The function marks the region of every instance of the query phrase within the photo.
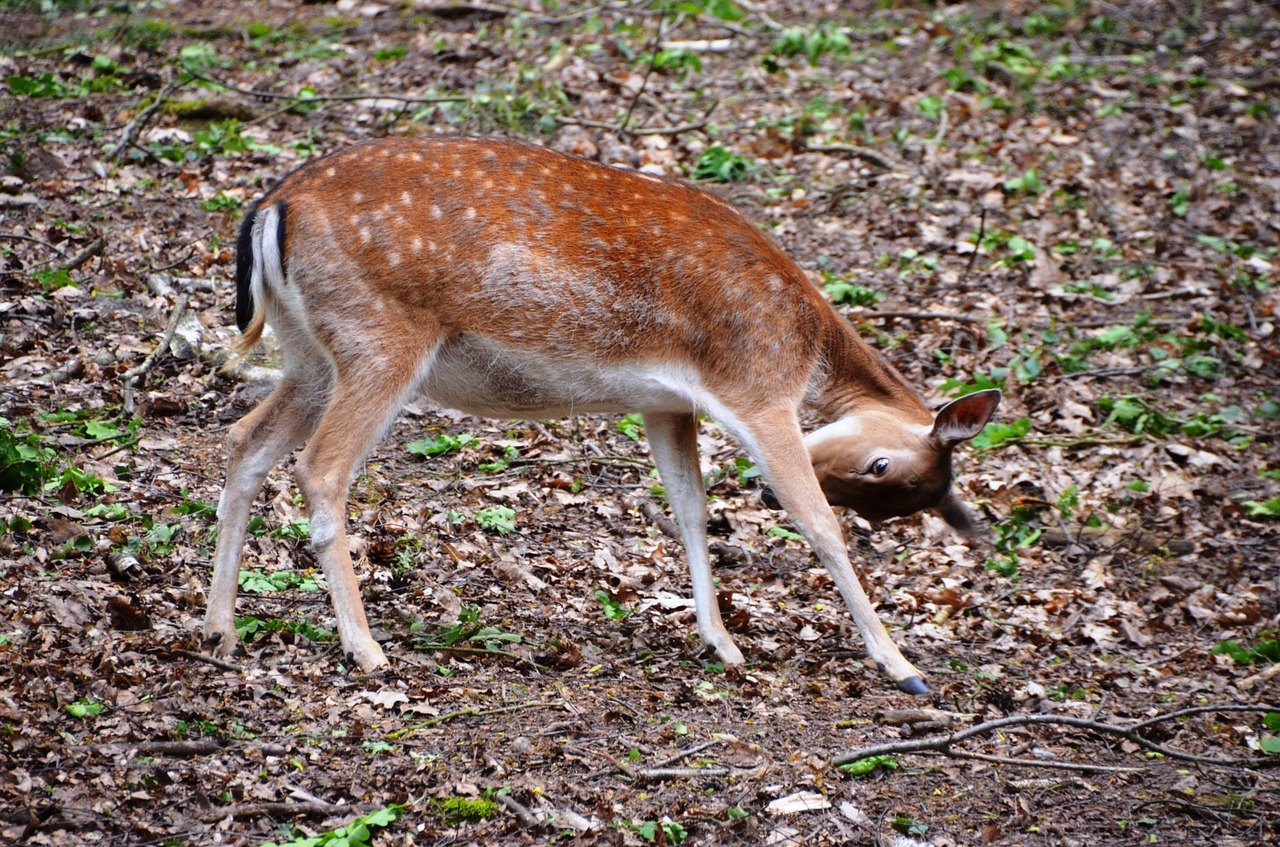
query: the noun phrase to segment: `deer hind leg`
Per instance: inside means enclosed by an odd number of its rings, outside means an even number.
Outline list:
[[[309,389],[301,376],[287,376],[260,405],[231,428],[227,438],[228,459],[225,483],[218,506],[217,542],[213,575],[202,635],[203,647],[215,655],[227,656],[234,652],[237,642],[234,620],[240,562],[251,506],[271,468],[312,433],[323,409],[323,395]]]
[[[921,673],[904,658],[877,615],[851,566],[840,525],[825,498],[814,474],[794,412],[786,409],[763,414],[741,423],[746,443],[752,447],[764,475],[777,498],[805,537],[837,586],[865,642],[868,653],[882,671],[888,674],[900,690],[913,695],[925,694],[930,690]]]
[[[309,511],[311,544],[327,581],[337,620],[338,634],[347,658],[367,672],[388,663],[381,647],[372,639],[352,565],[345,525],[349,488],[356,469],[397,416],[407,394],[419,381],[426,368],[415,374],[410,364],[392,354],[383,359],[384,367],[375,367],[373,355],[362,359],[358,374],[345,374],[340,363],[338,379],[331,402],[296,465],[296,479]],[[425,357],[428,364],[434,357],[434,351]]]
[[[697,419],[694,413],[648,414],[644,416],[650,449],[674,512],[689,563],[699,635],[726,665],[742,664],[744,657],[724,625],[719,610],[709,559],[706,531],[707,518],[706,499],[699,463],[696,437]]]

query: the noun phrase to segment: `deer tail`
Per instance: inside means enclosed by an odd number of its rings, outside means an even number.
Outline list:
[[[233,364],[249,354],[261,339],[266,324],[267,304],[271,289],[283,285],[285,274],[286,205],[282,200],[264,207],[256,206],[250,210],[241,226],[237,244],[236,288],[236,320],[242,335],[236,346]]]

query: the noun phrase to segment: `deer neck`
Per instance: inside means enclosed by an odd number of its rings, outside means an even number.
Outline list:
[[[837,420],[872,408],[891,409],[904,423],[931,424],[933,415],[895,369],[862,341],[848,321],[833,311],[824,330],[822,368],[811,396],[811,404],[826,420]]]

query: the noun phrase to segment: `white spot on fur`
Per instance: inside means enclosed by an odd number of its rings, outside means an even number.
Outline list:
[[[392,251],[387,254],[387,261],[390,266],[395,267],[401,263],[401,258],[399,253]]]
[[[465,212],[465,216],[467,220],[474,220],[477,215],[476,211],[474,207],[468,207]]]
[[[412,240],[411,245],[413,252],[417,253],[421,253],[423,249],[423,243],[420,237],[415,236]]]
[[[362,192],[358,191],[354,191],[350,197],[350,202],[353,204],[359,204],[364,200],[364,196]]]
[[[369,227],[361,227],[359,231],[360,239],[363,244],[370,244],[372,237]]]
[[[336,169],[332,166],[326,169],[326,176],[331,178],[336,175]]]
[[[441,208],[437,205],[432,204],[430,211],[430,217],[433,219],[441,219],[443,215]]]
[[[412,206],[412,197],[408,191],[403,191],[401,195],[401,202],[406,206]]]

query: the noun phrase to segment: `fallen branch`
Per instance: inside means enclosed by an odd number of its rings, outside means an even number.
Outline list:
[[[499,803],[518,818],[526,827],[540,829],[546,826],[546,822],[540,819],[526,807],[507,794],[500,793],[495,796]]]
[[[296,817],[300,816],[315,817],[329,817],[348,814],[355,815],[366,814],[377,807],[370,804],[337,804],[310,802],[292,803],[286,802],[248,804],[221,808],[200,816],[203,822],[211,823],[223,820],[228,817],[241,818],[268,816]]]
[[[399,730],[387,734],[386,738],[390,740],[398,739],[420,730],[444,723],[462,717],[482,717],[509,713],[529,709],[540,708],[567,709],[566,703],[556,701],[537,701],[489,709],[476,709],[470,708],[458,710],[425,720]]]
[[[133,390],[140,379],[153,368],[156,363],[169,348],[191,295],[183,292],[174,308],[167,327],[158,345],[142,363],[126,372],[121,378],[124,387],[123,410],[126,416],[131,416],[135,408]]]
[[[229,661],[221,659],[217,657],[195,651],[181,649],[171,651],[173,655],[180,656],[195,661],[207,664],[225,670],[239,673],[242,669],[237,665]]]
[[[330,95],[312,95],[304,96],[245,89],[206,75],[190,72],[192,77],[240,94],[262,100],[286,100],[298,102],[350,102],[366,100],[388,100],[407,103],[429,103],[466,102],[471,98],[465,95],[455,95],[420,97],[383,93],[373,93]]]
[[[706,777],[722,777],[727,776],[732,772],[730,768],[720,767],[709,767],[707,768],[657,768],[633,771],[633,775],[640,781],[660,781],[676,779]]]
[[[969,728],[938,737],[900,740],[858,750],[844,754],[834,760],[834,764],[841,765],[875,756],[922,752],[936,752],[959,758],[976,758],[984,755],[953,749],[954,745],[970,738],[1008,727],[1035,725],[1058,725],[1081,729],[1097,734],[1117,736],[1166,757],[1205,765],[1254,768],[1280,765],[1280,757],[1220,758],[1201,756],[1157,744],[1142,737],[1138,732],[1150,726],[1186,716],[1214,712],[1267,712],[1280,711],[1280,706],[1229,705],[1195,707],[1161,715],[1126,726],[1088,719],[1053,715],[1017,715],[984,722]],[[1045,766],[1044,761],[1013,759],[1006,763],[1033,766]],[[1080,765],[1076,769],[1106,769],[1106,766]]]
[[[77,269],[83,265],[92,258],[102,253],[105,247],[105,239],[100,237],[64,261],[56,265],[57,269],[69,271]]]
[[[878,311],[874,312],[853,313],[853,317],[870,319],[889,318],[901,318],[919,320],[947,320],[966,323],[985,324],[992,323],[995,319],[989,316],[977,316],[940,312],[898,311]]]
[[[808,144],[805,149],[808,152],[835,153],[846,153],[874,165],[884,171],[903,171],[906,166],[871,148],[855,145],[835,143],[831,144]]]
[[[192,78],[188,77],[177,82],[166,85],[153,102],[139,112],[125,127],[115,145],[104,153],[104,158],[111,163],[117,161],[132,144],[135,136],[150,120],[168,98],[180,88],[189,83]]]

